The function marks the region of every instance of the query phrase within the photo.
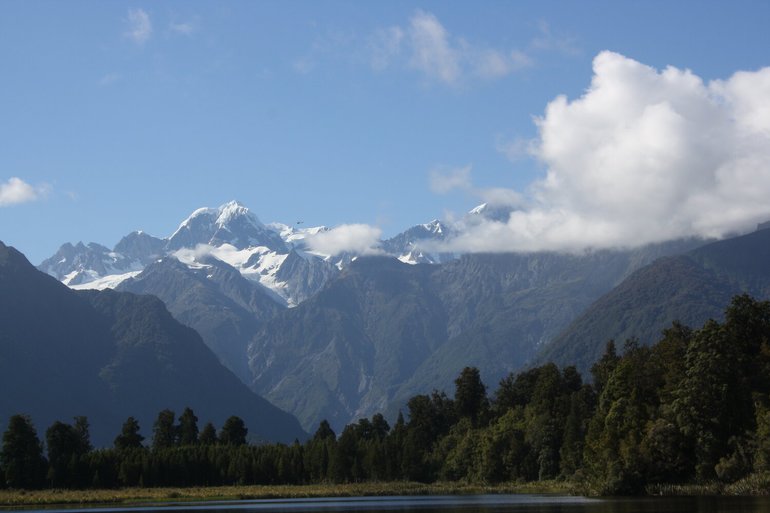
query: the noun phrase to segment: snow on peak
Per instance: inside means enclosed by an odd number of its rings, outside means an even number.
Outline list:
[[[292,226],[282,223],[274,222],[268,224],[267,227],[280,235],[281,239],[292,247],[299,248],[304,248],[304,239],[309,236],[330,230],[325,226],[319,226],[303,228],[296,226]]]
[[[443,234],[443,226],[438,219],[435,219],[430,222],[420,225],[427,231],[434,234]]]
[[[469,211],[468,213],[471,214],[482,214],[487,208],[487,203],[482,203]]]
[[[255,226],[261,228],[264,226],[254,213],[252,213],[248,208],[237,201],[233,200],[222,205],[217,209],[218,215],[216,223],[219,227],[225,227],[236,218],[243,218],[247,220]]]
[[[182,222],[177,229],[169,238],[172,238],[182,231],[183,229],[188,227],[192,225],[196,219],[205,216],[210,216],[217,212],[218,210],[206,207],[198,208],[183,221]]]
[[[249,221],[253,225],[260,228],[264,226],[255,215],[245,206],[237,201],[233,200],[215,208],[205,207],[196,209],[192,214],[179,225],[179,227],[170,238],[172,238],[184,228],[193,225],[195,221],[202,217],[208,217],[214,220],[214,224],[220,228],[225,227],[235,219],[243,218]]]

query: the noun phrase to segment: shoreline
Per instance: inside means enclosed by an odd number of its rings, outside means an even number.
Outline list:
[[[327,483],[304,485],[243,485],[199,487],[173,487],[70,490],[66,489],[16,490],[0,489],[0,511],[5,510],[30,508],[38,506],[50,507],[61,506],[137,506],[178,502],[209,502],[243,500],[299,499],[346,497],[509,494],[579,495],[592,496],[586,489],[573,482],[553,480],[549,481],[522,483],[503,483],[490,485],[455,482],[438,482],[429,484],[414,482],[370,482],[337,484]],[[714,482],[701,484],[664,484],[650,485],[640,497],[725,496],[770,496],[770,473],[757,473],[730,484]]]
[[[0,490],[0,510],[21,507],[47,506],[100,505],[116,506],[139,505],[173,502],[206,502],[242,500],[343,497],[404,496],[437,495],[526,494],[550,494],[573,495],[571,486],[564,482],[549,481],[536,483],[486,485],[455,483],[378,482],[368,483],[298,485],[258,485],[240,486],[137,488],[68,490]]]

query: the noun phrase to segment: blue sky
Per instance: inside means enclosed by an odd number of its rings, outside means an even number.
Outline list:
[[[711,81],[728,81],[739,71],[755,72],[770,65],[770,3],[762,1],[724,2],[197,2],[79,2],[5,1],[0,4],[0,239],[22,250],[36,265],[67,241],[95,241],[110,246],[135,228],[166,237],[193,209],[239,199],[265,222],[324,224],[362,223],[379,228],[386,237],[421,222],[460,215],[497,191],[527,195],[533,185],[570,157],[547,149],[545,131],[558,120],[548,117],[539,129],[533,118],[546,118],[546,106],[561,94],[571,103],[582,96],[601,69],[619,69],[632,60],[656,71],[662,81],[666,66],[690,71],[716,96],[722,89]],[[748,212],[736,212],[734,224],[723,225],[690,215],[664,235],[720,234],[770,214],[758,207]],[[763,89],[749,100],[755,139],[765,133],[767,114],[755,119],[768,102]],[[609,240],[625,227],[608,225],[594,243]],[[719,190],[720,199],[743,202],[741,192]],[[478,237],[497,237],[494,225],[465,242],[479,245]],[[758,167],[767,164],[765,153],[749,152]],[[596,59],[606,49],[626,59]],[[718,135],[739,130],[730,124]],[[661,207],[650,215],[671,215]]]

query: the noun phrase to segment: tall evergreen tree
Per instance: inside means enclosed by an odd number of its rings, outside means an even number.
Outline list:
[[[153,427],[153,433],[152,448],[155,450],[176,446],[178,441],[178,428],[175,424],[175,415],[173,411],[168,409],[163,409],[158,415]]]
[[[323,419],[320,423],[318,428],[313,436],[313,440],[332,440],[336,439],[336,434],[335,434],[327,420]]]
[[[71,426],[56,420],[46,431],[46,442],[49,466],[47,475],[49,483],[54,487],[67,487],[72,485],[72,477],[70,471],[70,464],[74,457],[78,456],[81,442],[77,431]]]
[[[479,369],[472,367],[465,367],[455,382],[456,387],[454,400],[458,416],[461,418],[465,417],[470,418],[473,425],[476,425],[480,419],[486,414],[489,405],[486,392],[486,387],[480,377]]]
[[[179,437],[179,445],[186,446],[198,444],[198,437],[199,433],[197,424],[198,418],[190,407],[186,407],[180,416],[178,429]]]
[[[4,433],[2,447],[0,451],[0,468],[4,475],[6,486],[13,488],[27,489],[40,487],[44,482],[46,470],[46,463],[42,454],[42,447],[34,426],[30,418],[24,415],[14,415],[9,420],[8,427]]]
[[[215,427],[211,422],[207,422],[204,426],[199,436],[199,443],[202,445],[212,445],[217,444],[218,440]]]
[[[119,450],[141,448],[144,437],[139,433],[140,429],[139,422],[132,416],[127,418],[122,427],[121,432],[114,440],[114,447]]]
[[[77,450],[79,454],[85,454],[93,450],[90,437],[90,425],[86,416],[76,416],[74,419],[74,423],[73,428],[77,436],[78,442],[78,446]]]
[[[609,340],[606,345],[602,358],[591,367],[591,373],[593,377],[593,382],[597,395],[600,396],[606,384],[619,361],[614,340]]]
[[[242,419],[236,416],[230,416],[225,422],[220,432],[219,440],[222,444],[229,445],[245,445],[248,431]]]

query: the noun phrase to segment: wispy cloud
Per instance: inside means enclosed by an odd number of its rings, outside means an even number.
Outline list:
[[[137,44],[142,45],[148,41],[152,34],[152,24],[149,15],[143,9],[132,9],[128,11],[128,29],[125,33],[126,36]]]
[[[449,251],[525,251],[548,250],[578,251],[588,248],[629,247],[683,237],[719,237],[752,229],[758,223],[770,219],[770,118],[770,67],[750,72],[738,72],[725,80],[706,82],[691,71],[670,67],[660,71],[617,53],[603,51],[593,59],[593,77],[589,88],[581,97],[571,100],[561,95],[548,104],[543,115],[536,119],[538,136],[527,149],[546,169],[545,175],[528,186],[526,200],[513,208],[505,221],[486,220],[472,226],[441,249]],[[501,189],[503,199],[512,190]]]
[[[173,22],[169,24],[169,30],[174,33],[182,35],[189,36],[193,34],[197,29],[197,23],[190,21],[186,22],[182,22],[178,23]]]
[[[482,43],[469,41],[464,38],[453,35],[433,13],[418,10],[409,19],[405,25],[379,29],[369,37],[367,46],[370,66],[377,72],[396,65],[416,70],[429,80],[455,86],[470,79],[480,79],[485,80],[498,79],[532,65],[534,60],[523,50],[494,48]]]
[[[459,190],[484,202],[494,206],[505,206],[518,209],[523,203],[523,196],[514,190],[500,187],[488,188],[481,188],[474,186],[471,178],[472,166],[468,165],[460,168],[445,170],[433,169],[429,175],[429,182],[431,191],[437,194],[446,194],[455,190]]]
[[[503,77],[511,73],[533,65],[533,59],[523,52],[518,50],[512,50],[507,53],[492,49],[478,50],[472,60],[474,74],[482,78],[493,79]]]
[[[0,207],[5,207],[35,201],[43,198],[50,192],[50,186],[46,184],[35,186],[29,184],[17,177],[11,177],[6,183],[0,183]]]
[[[539,35],[532,39],[530,46],[535,49],[558,52],[568,56],[578,56],[582,55],[582,51],[575,37],[565,34],[559,33],[554,31],[548,22],[541,20],[538,24]]]
[[[460,51],[452,46],[449,33],[432,13],[419,11],[409,20],[409,37],[411,44],[412,55],[409,64],[429,77],[448,83],[455,83],[461,74],[460,60],[461,56]]]
[[[498,152],[506,156],[509,160],[513,162],[532,157],[536,151],[536,140],[518,137],[510,140],[505,139],[501,136],[498,136],[496,140],[495,147]]]
[[[376,71],[382,71],[389,67],[399,56],[402,50],[405,34],[403,28],[396,26],[380,29],[368,38],[367,47],[370,56],[369,59],[371,67]]]

